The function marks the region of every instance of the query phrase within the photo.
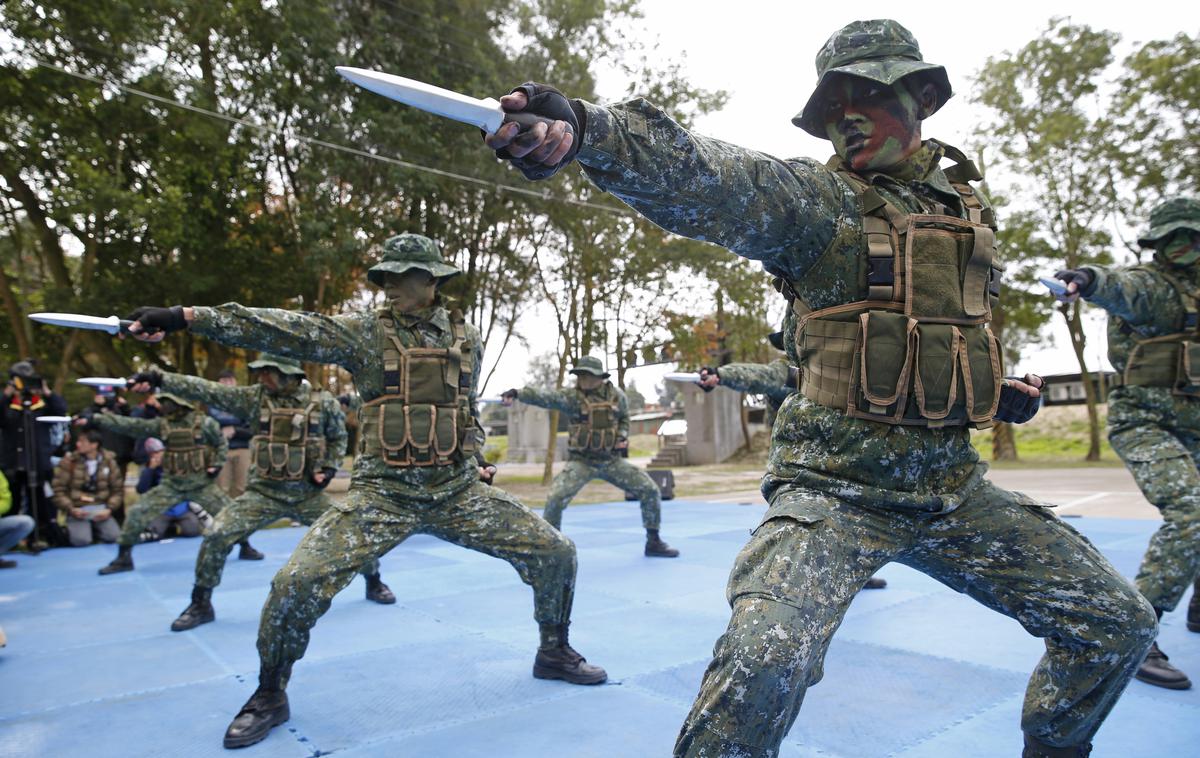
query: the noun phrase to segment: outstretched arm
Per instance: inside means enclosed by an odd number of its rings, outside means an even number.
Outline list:
[[[580,408],[576,393],[559,390],[531,387],[519,389],[517,399],[524,403],[548,409],[574,414],[579,412]]]
[[[161,387],[163,391],[170,393],[220,409],[237,417],[243,423],[248,423],[257,419],[260,388],[258,385],[242,386],[230,386],[198,377],[174,373],[163,373]]]
[[[118,415],[111,413],[103,413],[93,416],[89,423],[103,430],[112,431],[127,437],[139,438],[158,435],[160,425],[159,419],[145,419]]]
[[[1148,270],[1139,268],[1125,269],[1086,266],[1082,268],[1092,274],[1093,282],[1088,292],[1083,293],[1084,299],[1123,319],[1150,336],[1169,333],[1175,330],[1179,307],[1179,294],[1167,281]]]

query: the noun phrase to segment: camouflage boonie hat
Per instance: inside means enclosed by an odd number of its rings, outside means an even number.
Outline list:
[[[898,22],[888,19],[877,19],[851,22],[829,38],[816,56],[818,83],[803,109],[792,119],[792,123],[818,138],[827,139],[824,123],[823,105],[825,88],[833,74],[838,73],[872,80],[890,86],[907,76],[919,72],[928,72],[932,82],[938,89],[939,101],[933,110],[938,110],[953,94],[945,67],[924,62],[916,38]]]
[[[569,373],[576,375],[585,373],[602,378],[607,378],[611,375],[604,370],[602,362],[598,358],[591,356],[584,356],[577,361],[574,367],[571,368]]]
[[[269,368],[274,368],[285,374],[300,376],[305,376],[306,374],[300,363],[292,359],[279,356],[270,355],[265,353],[260,355],[258,359],[248,364],[248,368],[253,371]]]
[[[439,285],[462,272],[456,267],[444,261],[438,243],[422,235],[406,233],[389,238],[384,242],[382,260],[367,271],[368,280],[378,286],[383,286],[384,273],[402,273],[414,268],[425,270],[439,280]]]
[[[155,394],[160,401],[165,400],[170,401],[183,408],[190,410],[194,410],[194,404],[180,396],[172,393],[163,392],[159,392]]]
[[[1178,230],[1185,228],[1200,233],[1200,202],[1193,198],[1175,198],[1159,204],[1150,212],[1150,228],[1146,235],[1137,240],[1141,247],[1152,248]]]

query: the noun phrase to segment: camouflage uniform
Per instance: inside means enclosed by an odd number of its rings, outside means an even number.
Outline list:
[[[562,514],[572,498],[591,480],[600,479],[637,496],[640,502],[643,526],[647,529],[658,529],[661,521],[660,493],[657,486],[644,471],[624,460],[617,449],[589,450],[571,446],[567,466],[553,479],[542,516],[557,529],[561,529]],[[629,427],[628,401],[625,393],[610,382],[606,382],[597,389],[589,392],[578,390],[553,390],[528,387],[521,389],[517,399],[526,404],[557,410],[574,419],[582,414],[581,400],[616,399],[617,440],[627,440]]]
[[[252,467],[246,491],[221,513],[205,536],[196,560],[196,586],[211,589],[219,584],[226,559],[233,546],[254,532],[281,518],[293,518],[308,526],[333,505],[323,489],[306,478],[298,481],[278,481],[262,477]],[[315,471],[339,468],[345,453],[347,437],[340,404],[328,393],[299,384],[290,394],[270,393],[263,385],[229,386],[195,377],[168,373],[162,376],[162,386],[165,391],[221,409],[237,417],[256,434],[261,433],[260,412],[265,396],[287,407],[304,408],[311,402],[319,402],[320,430],[326,442],[324,458],[313,465]],[[371,559],[360,570],[368,576],[378,573],[378,561]]]
[[[733,363],[722,365],[716,369],[720,381],[720,385],[732,390],[766,397],[773,415],[777,413],[788,397],[795,393],[796,387],[794,370],[786,359],[781,358],[768,364],[748,363]]]
[[[190,501],[214,516],[232,504],[232,500],[205,472],[182,475],[165,473],[160,483],[141,497],[136,504],[128,507],[118,544],[126,548],[137,544],[142,533],[159,514],[182,501]],[[165,417],[150,419],[134,418],[107,413],[95,416],[91,423],[102,430],[109,430],[132,438],[158,437],[168,446],[165,452],[170,453]],[[221,433],[219,424],[210,417],[200,414],[204,442],[213,451],[208,466],[218,468],[224,464],[228,443]],[[168,422],[178,426],[190,425],[199,413],[189,408],[186,413]]]
[[[1028,740],[1075,749],[1089,741],[1132,676],[1155,634],[1155,618],[1148,604],[1088,541],[1038,503],[990,484],[964,426],[901,426],[854,418],[799,394],[786,399],[774,430],[763,490],[771,506],[736,561],[727,591],[734,612],[675,747],[678,756],[774,756],[798,713],[806,688],[820,680],[824,653],[852,598],[866,579],[886,562],[899,560],[1019,621],[1032,634],[1045,638],[1046,652],[1029,682],[1021,720]],[[868,299],[868,246],[860,207],[843,161],[784,160],[688,132],[662,110],[639,98],[610,108],[576,100],[585,113],[586,129],[577,158],[591,180],[670,232],[719,244],[790,283],[795,298],[815,310]],[[889,84],[922,70],[949,96],[944,69],[923,63],[913,37],[893,21],[855,22],[831,38],[817,58],[820,75],[835,70]],[[950,148],[928,139],[918,151],[885,172],[854,175],[903,213],[932,213],[968,219],[968,208],[939,164]],[[790,362],[803,367],[794,339],[798,319],[790,311],[785,327]],[[795,122],[823,138],[810,104]]]

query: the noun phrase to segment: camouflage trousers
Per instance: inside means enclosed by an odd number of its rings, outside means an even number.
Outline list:
[[[287,667],[304,655],[312,628],[329,607],[334,596],[346,586],[361,567],[391,550],[412,534],[430,534],[443,540],[508,561],[534,592],[534,619],[541,624],[557,624],[569,621],[576,573],[576,551],[573,543],[506,492],[476,481],[457,496],[435,507],[405,506],[394,502],[382,484],[354,482],[347,498],[338,502],[318,518],[272,581],[271,591],[263,609],[259,631],[258,648],[263,668]]]
[[[1141,426],[1110,434],[1110,443],[1123,460],[1148,501],[1159,509],[1164,522],[1152,537],[1136,578],[1137,587],[1156,609],[1166,612],[1173,610],[1200,571],[1200,440],[1191,435],[1153,426]]]
[[[269,493],[251,486],[222,511],[204,537],[197,558],[195,572],[197,586],[213,588],[219,585],[226,560],[233,547],[256,531],[282,518],[296,519],[308,527],[333,505],[324,491],[318,490],[305,495],[283,492]],[[370,559],[361,569],[361,574],[368,575],[379,573],[378,560]]]
[[[660,495],[658,487],[643,470],[618,457],[605,461],[585,461],[577,459],[570,460],[552,482],[542,517],[557,529],[561,529],[562,515],[569,502],[586,484],[594,479],[600,479],[637,496],[640,502],[643,526],[648,529],[659,529],[661,516]]]
[[[160,514],[182,501],[186,500],[200,505],[211,515],[216,516],[224,509],[232,505],[233,500],[212,480],[200,487],[185,488],[164,484],[159,484],[142,495],[137,503],[127,509],[118,544],[124,546],[132,546],[138,543],[141,535]]]
[[[1068,746],[1088,742],[1120,695],[1155,637],[1157,626],[1151,607],[1087,540],[1044,508],[984,481],[952,513],[917,514],[862,507],[793,486],[777,490],[765,517],[736,560],[727,590],[733,613],[726,633],[718,640],[699,693],[674,747],[676,756],[773,758],[798,714],[807,688],[822,679],[825,652],[849,605],[866,580],[890,560],[908,565],[1016,620],[1031,634],[1045,639],[1046,652],[1033,673],[1026,692],[1021,723],[1024,731],[1051,745]]]

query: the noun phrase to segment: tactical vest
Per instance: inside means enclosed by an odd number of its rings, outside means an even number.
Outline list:
[[[570,421],[568,428],[568,451],[577,453],[598,452],[611,452],[617,442],[619,401],[610,385],[606,385],[601,398],[589,398],[587,394],[580,390],[576,390],[581,410]]]
[[[306,480],[325,455],[325,439],[321,432],[320,392],[312,392],[313,400],[304,407],[278,407],[267,394],[263,393],[260,409],[258,433],[250,439],[252,468],[260,478],[276,481],[291,481]]]
[[[1183,310],[1172,333],[1149,338],[1141,337],[1128,322],[1115,316],[1110,319],[1110,344],[1118,344],[1118,338],[1112,333],[1114,328],[1123,340],[1132,340],[1125,362],[1125,368],[1116,384],[1124,385],[1168,388],[1176,395],[1200,397],[1200,291],[1159,268],[1137,265],[1134,269],[1156,274],[1165,279],[1178,293]]]
[[[162,466],[164,475],[185,476],[204,473],[212,464],[213,456],[212,447],[206,442],[203,432],[204,415],[193,412],[185,423],[176,423],[169,419],[164,418],[161,423],[162,437],[165,446]]]
[[[451,314],[452,346],[448,348],[407,348],[401,342],[395,322],[388,310],[378,313],[383,361],[383,394],[363,405],[360,414],[359,452],[382,458],[387,465],[399,467],[445,465],[474,455],[478,442],[469,400],[472,384],[472,346],[468,341],[462,315],[456,311]]]
[[[979,174],[958,150],[947,147],[946,154],[960,163],[945,172],[968,213],[968,220],[946,215],[905,213],[889,202],[860,177],[829,164],[854,191],[862,217],[862,228],[842,228],[824,253],[843,247],[856,235],[863,237],[867,262],[867,299],[813,311],[797,295],[792,283],[779,279],[776,284],[789,299],[796,317],[795,345],[800,365],[799,392],[816,403],[844,411],[848,416],[896,425],[934,427],[964,425],[980,428],[990,426],[998,404],[1003,375],[1000,345],[988,326],[993,306],[998,303],[1000,270],[995,261],[995,220],[967,182]]]

